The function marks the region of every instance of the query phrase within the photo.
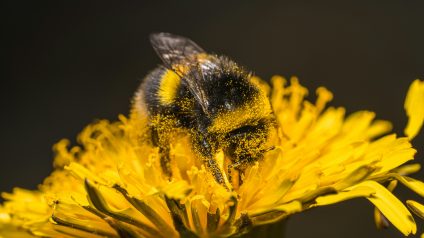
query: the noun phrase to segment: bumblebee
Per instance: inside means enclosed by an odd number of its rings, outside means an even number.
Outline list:
[[[159,148],[161,168],[166,175],[172,176],[172,170],[170,164],[170,145],[175,130],[184,131],[190,135],[193,150],[198,157],[212,174],[217,182],[226,187],[224,175],[214,158],[218,150],[222,149],[230,159],[226,173],[231,183],[231,170],[243,171],[248,165],[262,157],[263,153],[269,149],[265,146],[273,120],[273,113],[267,95],[252,79],[252,74],[225,56],[206,53],[202,48],[188,38],[167,33],[156,33],[150,35],[150,41],[153,48],[163,63],[148,74],[144,79],[136,93],[133,102],[133,108],[136,112],[148,115],[152,143]]]

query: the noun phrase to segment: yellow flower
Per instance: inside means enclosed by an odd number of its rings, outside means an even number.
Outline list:
[[[406,176],[419,170],[419,164],[403,165],[412,159],[417,150],[412,148],[410,141],[418,132],[424,119],[424,82],[416,80],[411,86],[404,106],[410,119],[405,132],[408,137],[399,137],[389,133],[392,126],[388,121],[374,120],[375,113],[367,111],[360,111],[346,117],[344,108],[325,107],[333,95],[325,88],[318,88],[316,103],[303,99],[309,92],[293,77],[289,86],[282,77],[272,77],[272,88],[258,78],[253,79],[269,97],[278,124],[267,142],[276,148],[266,153],[263,159],[246,169],[240,181],[226,182],[233,190],[228,190],[218,184],[192,152],[187,136],[183,135],[171,144],[173,178],[169,180],[161,171],[158,149],[145,142],[147,119],[140,115],[120,116],[117,122],[100,121],[88,126],[78,137],[79,146],[69,148],[69,141],[63,140],[54,146],[57,156],[54,161],[55,170],[35,192],[17,188],[11,193],[2,193],[6,201],[0,208],[0,237],[30,237],[34,236],[49,237],[225,237],[250,232],[252,228],[283,220],[294,213],[359,197],[367,198],[376,208],[375,216],[378,226],[384,226],[387,218],[405,236],[418,231],[410,210],[391,193],[398,182],[424,197],[424,183]],[[424,205],[412,200],[407,202],[409,209],[419,217],[424,218]],[[229,161],[221,151],[215,157],[223,169]]]

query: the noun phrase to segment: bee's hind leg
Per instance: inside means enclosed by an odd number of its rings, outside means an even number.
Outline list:
[[[168,138],[164,138],[164,135],[160,135],[155,127],[151,127],[151,136],[153,145],[159,147],[160,163],[163,173],[170,178],[172,177],[171,161],[170,156],[170,149],[169,140]]]

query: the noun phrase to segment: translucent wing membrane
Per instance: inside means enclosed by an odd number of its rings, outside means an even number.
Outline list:
[[[176,70],[176,65],[188,59],[192,56],[196,54],[204,53],[204,50],[195,43],[189,39],[184,37],[175,35],[168,33],[154,33],[150,35],[150,41],[153,48],[161,59],[165,66],[171,69]]]

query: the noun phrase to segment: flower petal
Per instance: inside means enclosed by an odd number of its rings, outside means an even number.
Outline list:
[[[404,132],[412,140],[418,133],[421,128],[424,121],[424,81],[415,80],[411,85],[408,91],[405,101],[404,107],[408,116],[409,120]]]
[[[345,200],[357,197],[365,197],[374,204],[381,213],[400,231],[405,235],[407,235],[411,233],[416,234],[416,225],[411,214],[403,204],[389,191],[384,187],[378,183],[374,181],[365,181],[346,190],[351,190],[347,192],[343,192],[333,195],[329,195],[317,198],[315,206],[319,206],[331,204],[339,202]]]
[[[262,225],[278,221],[285,217],[286,217],[291,214],[301,211],[302,207],[302,204],[298,201],[292,201],[292,202],[277,206],[270,209],[268,209],[256,210],[250,213],[249,216],[251,218],[253,225],[257,226],[258,225]]]
[[[366,198],[373,203],[390,222],[402,232],[405,236],[411,234],[409,233],[416,234],[416,225],[414,220],[412,216],[405,206],[390,192],[384,187],[378,183],[374,181],[366,181],[354,187],[364,187],[369,188],[374,190],[376,192],[371,196]]]
[[[395,175],[395,178],[404,185],[419,195],[423,197],[424,197],[424,183],[422,182],[406,176]]]
[[[406,202],[411,211],[415,212],[413,213],[415,214],[422,219],[424,219],[424,205],[421,204],[417,202],[412,200],[409,200]]]
[[[398,173],[396,174],[403,175],[401,176],[407,175],[418,172],[421,168],[421,165],[417,163],[413,164],[411,164],[403,165],[393,170],[393,172]]]
[[[349,191],[344,192],[340,192],[336,194],[327,195],[318,197],[315,201],[315,204],[312,206],[321,206],[328,205],[355,198],[360,197],[369,197],[376,192],[375,191],[375,190],[365,187],[359,187],[352,189]]]
[[[390,225],[390,224],[386,217],[376,208],[374,208],[374,217],[375,223],[377,227],[377,229],[384,229],[389,227]]]

